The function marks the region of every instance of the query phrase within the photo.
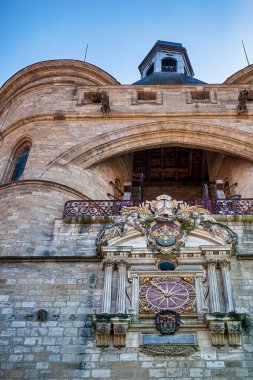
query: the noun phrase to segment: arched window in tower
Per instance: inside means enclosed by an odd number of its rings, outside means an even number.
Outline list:
[[[151,75],[154,71],[154,63],[152,63],[149,67],[146,73],[146,77],[147,76]]]
[[[175,59],[171,58],[164,58],[163,60],[162,58],[162,62],[161,71],[164,72],[177,72],[177,61]]]
[[[19,145],[14,152],[12,161],[9,179],[10,183],[11,182],[19,181],[24,172],[31,147],[31,143],[30,141],[26,141]]]

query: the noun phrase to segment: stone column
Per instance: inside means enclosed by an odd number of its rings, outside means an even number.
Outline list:
[[[106,260],[104,263],[104,269],[105,273],[104,278],[104,285],[102,303],[102,313],[110,314],[111,310],[111,302],[112,282],[112,275],[114,267],[114,262],[110,260]]]
[[[205,311],[204,300],[204,296],[203,281],[203,277],[200,276],[196,276],[195,281],[196,292],[197,310],[199,313]]]
[[[220,306],[219,293],[217,280],[216,269],[216,263],[212,261],[211,260],[208,264],[208,280],[209,286],[210,306],[210,311],[211,313],[220,312]]]
[[[117,292],[116,309],[116,313],[119,314],[125,314],[126,302],[126,274],[127,264],[125,260],[118,260],[120,261],[116,261],[118,272],[118,283]]]
[[[131,307],[135,316],[138,315],[139,311],[139,287],[138,276],[137,274],[133,274],[132,277],[132,290],[131,303]]]
[[[234,311],[234,306],[232,294],[231,280],[230,277],[230,265],[229,261],[225,260],[221,263],[221,267],[223,286],[224,291],[226,306],[226,312],[228,313]]]

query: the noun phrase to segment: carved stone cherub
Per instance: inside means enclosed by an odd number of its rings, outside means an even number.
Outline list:
[[[239,115],[246,111],[247,107],[248,93],[249,93],[248,90],[244,89],[245,90],[241,90],[238,97],[238,108],[237,106],[238,113]]]
[[[105,91],[102,91],[101,102],[101,110],[103,117],[105,116],[109,116],[110,112],[109,96],[108,95]]]

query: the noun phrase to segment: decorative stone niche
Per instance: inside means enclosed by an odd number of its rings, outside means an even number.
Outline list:
[[[96,104],[101,104],[102,96],[102,91],[94,89],[93,91],[87,90],[83,90],[79,89],[77,92],[77,106]]]
[[[163,95],[161,91],[155,91],[146,89],[142,89],[144,90],[133,91],[132,96],[132,105],[141,104],[163,104]]]
[[[217,96],[215,91],[214,90],[200,87],[197,87],[193,90],[187,90],[186,93],[186,102],[187,104],[198,103],[209,103],[216,104],[217,102]]]

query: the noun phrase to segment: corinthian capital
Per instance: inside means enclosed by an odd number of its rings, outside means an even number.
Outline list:
[[[123,259],[119,259],[121,260],[116,260],[115,264],[117,265],[118,271],[126,271],[127,267],[127,261]]]
[[[108,259],[104,261],[103,264],[103,268],[105,269],[109,269],[113,270],[115,266],[115,261],[110,259]]]

